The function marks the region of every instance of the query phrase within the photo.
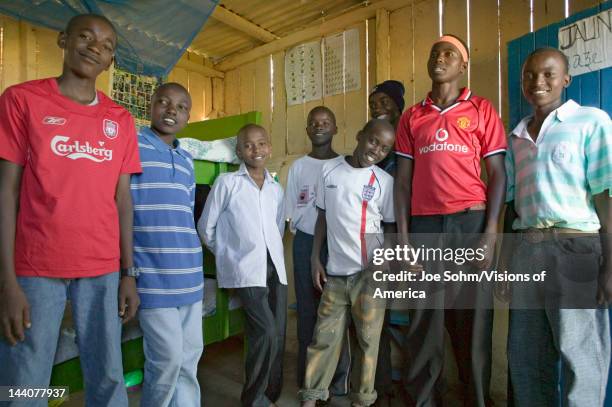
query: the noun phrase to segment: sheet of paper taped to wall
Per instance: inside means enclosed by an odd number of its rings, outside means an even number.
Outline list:
[[[236,164],[240,163],[235,151],[236,145],[236,136],[232,137],[210,141],[203,141],[192,138],[180,138],[180,147],[190,153],[195,160],[204,160],[214,162],[220,162]]]

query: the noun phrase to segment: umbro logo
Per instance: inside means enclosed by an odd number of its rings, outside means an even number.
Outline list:
[[[45,116],[43,119],[43,124],[54,125],[63,125],[68,121],[64,118],[51,116]]]

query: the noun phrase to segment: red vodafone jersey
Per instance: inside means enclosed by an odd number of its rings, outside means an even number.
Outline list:
[[[56,80],[51,78],[28,82],[8,88],[0,97],[0,158],[23,166],[15,247],[15,267],[17,276],[39,276],[61,278],[91,277],[117,271],[119,267],[119,220],[114,196],[120,174],[137,173],[141,171],[135,126],[131,114],[98,91],[98,104],[91,106],[81,105],[61,95]]]
[[[486,202],[486,186],[482,181],[480,159],[506,152],[507,144],[502,121],[489,100],[474,95],[465,87],[454,104],[442,110],[433,103],[429,96],[422,102],[413,106],[403,114],[398,125],[396,141],[396,155],[414,160],[411,205],[413,215],[431,215],[455,213],[480,203]]]

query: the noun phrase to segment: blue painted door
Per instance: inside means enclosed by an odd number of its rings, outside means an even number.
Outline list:
[[[521,66],[527,55],[536,48],[545,46],[558,47],[558,28],[608,9],[612,8],[612,1],[608,1],[598,6],[573,15],[566,19],[550,25],[537,31],[508,42],[508,83],[509,105],[509,128],[511,129],[524,117],[530,113],[531,109],[521,93],[520,81],[521,77]],[[580,104],[597,107],[607,111],[612,117],[612,67],[605,69],[573,77],[571,85],[567,88],[564,97],[573,99]]]
[[[584,11],[571,16],[566,19],[550,25],[537,31],[508,42],[508,85],[509,107],[509,130],[513,129],[521,119],[531,113],[531,108],[523,96],[521,90],[521,66],[527,55],[536,48],[547,46],[558,48],[558,29],[573,22],[612,8],[612,1],[608,1],[598,6]],[[574,77],[571,84],[564,93],[564,99],[571,98],[580,104],[597,107],[604,110],[612,117],[612,67]],[[607,387],[605,407],[612,407],[612,368],[611,368]],[[561,377],[561,386],[563,386],[563,378]],[[612,322],[612,309],[610,315]]]

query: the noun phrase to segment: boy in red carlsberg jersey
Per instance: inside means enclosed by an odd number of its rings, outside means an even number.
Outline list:
[[[129,113],[95,88],[96,78],[112,64],[118,38],[110,21],[100,15],[80,15],[71,19],[56,41],[64,53],[63,71],[60,77],[26,82],[9,88],[0,97],[0,269],[0,366],[11,367],[0,370],[0,386],[48,387],[66,299],[70,299],[86,389],[86,404],[93,406],[127,406],[127,397],[123,383],[120,343],[121,324],[134,316],[139,305],[132,270],[132,205],[130,191],[130,174],[141,172],[134,122]]]

